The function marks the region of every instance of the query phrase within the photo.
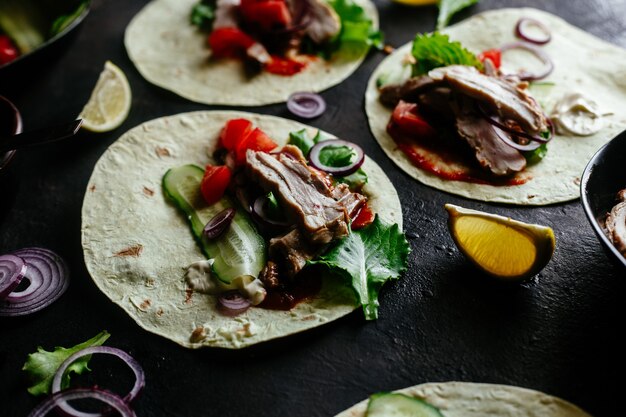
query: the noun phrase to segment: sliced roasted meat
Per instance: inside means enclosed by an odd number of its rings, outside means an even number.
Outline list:
[[[427,76],[422,76],[420,77],[414,77],[410,78],[402,84],[392,84],[384,86],[380,89],[380,94],[379,99],[383,105],[393,108],[397,105],[400,100],[411,102],[416,102],[420,94],[432,88],[444,85],[444,83],[440,81],[435,81],[431,78]]]
[[[351,192],[347,184],[337,184],[332,191],[333,195],[333,198],[346,208],[348,215],[352,218],[365,203],[367,202],[367,198],[359,193]]]
[[[626,257],[626,190],[622,190],[618,194],[619,203],[612,208],[606,219],[605,226],[607,230],[609,239],[622,254]]]
[[[341,22],[339,17],[333,8],[325,2],[321,0],[304,0],[309,3],[308,18],[308,23],[306,27],[305,32],[313,42],[319,44],[323,43],[337,35],[341,28]]]
[[[547,130],[547,120],[538,104],[523,90],[515,83],[503,78],[489,76],[481,73],[475,67],[456,65],[434,69],[428,73],[434,81],[445,81],[456,92],[468,96],[488,105],[493,110],[497,111],[502,117],[514,120],[529,134],[538,134],[543,131]]]
[[[213,29],[228,27],[238,27],[238,8],[242,2],[239,0],[217,0],[216,5],[215,14],[215,18],[213,22]]]
[[[473,101],[466,98],[460,98],[451,105],[456,117],[456,126],[458,135],[467,142],[474,151],[477,160],[481,166],[489,170],[496,176],[506,176],[523,170],[526,165],[526,158],[517,150],[503,142],[498,136],[498,134],[509,134],[503,131],[496,132],[493,125],[476,112]]]
[[[288,219],[296,224],[303,231],[306,238],[309,242],[319,245],[328,243],[335,239],[348,235],[348,214],[344,206],[333,198],[331,190],[327,187],[323,187],[304,163],[287,154],[281,153],[274,155],[248,150],[246,157],[246,171],[250,179],[260,185],[265,191],[273,193],[283,208]]]
[[[292,278],[305,266],[307,261],[313,259],[325,250],[326,245],[322,244],[313,244],[303,237],[303,234],[297,227],[282,236],[271,238],[268,251],[270,258],[280,260],[281,271],[285,273],[287,277]]]

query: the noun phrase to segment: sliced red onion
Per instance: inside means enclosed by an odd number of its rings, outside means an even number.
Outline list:
[[[479,111],[483,117],[490,123],[494,126],[515,136],[525,138],[531,141],[542,143],[546,143],[550,141],[554,135],[553,136],[552,129],[552,125],[551,121],[547,118],[549,127],[551,132],[550,138],[546,139],[541,136],[537,135],[533,135],[525,132],[516,130],[506,125],[501,121],[499,117],[492,115],[488,114],[482,106],[478,104]]]
[[[252,212],[259,220],[268,225],[274,227],[285,227],[289,225],[289,223],[285,221],[280,221],[271,219],[267,212],[266,208],[267,204],[267,198],[264,194],[255,200],[252,206]]]
[[[241,295],[237,290],[233,290],[220,294],[218,297],[218,301],[220,309],[225,315],[234,316],[240,314],[244,312],[251,306],[251,301]]]
[[[326,101],[319,95],[314,93],[304,92],[298,92],[290,95],[287,102],[287,107],[290,112],[299,117],[310,119],[317,117],[323,113],[326,109]]]
[[[124,361],[134,373],[136,379],[133,387],[129,393],[123,397],[122,401],[129,405],[138,395],[145,384],[145,377],[143,369],[135,359],[124,351],[113,347],[105,346],[93,346],[81,350],[73,354],[64,361],[57,370],[52,380],[51,391],[53,395],[61,390],[61,386],[62,378],[67,368],[79,358],[96,353],[108,354],[116,356]],[[74,417],[101,417],[107,413],[86,413],[78,411],[71,406],[63,399],[59,399],[56,403],[61,410]]]
[[[0,256],[0,299],[4,299],[8,295],[18,286],[25,274],[27,269],[27,265],[23,259],[14,255],[9,254]]]
[[[83,399],[96,399],[106,404],[117,411],[121,417],[136,417],[135,413],[123,399],[113,393],[95,388],[79,388],[75,389],[71,389],[56,393],[32,410],[28,417],[43,417],[58,406],[69,401]],[[71,417],[76,416],[76,414],[70,414]]]
[[[531,141],[525,145],[520,144],[514,141],[510,138],[508,133],[494,125],[492,127],[497,136],[505,143],[510,146],[522,152],[533,151],[540,147],[542,143],[535,141]]]
[[[29,286],[22,291],[13,291],[0,301],[0,316],[18,316],[30,314],[43,309],[56,300],[64,293],[69,285],[69,271],[65,262],[55,253],[45,248],[25,248],[12,253],[24,260],[27,266],[27,272],[22,280],[28,280]]]
[[[531,18],[521,18],[517,23],[515,28],[515,32],[516,36],[524,40],[535,44],[542,45],[548,43],[551,39],[551,33],[547,26],[541,22],[535,19]],[[534,35],[528,33],[530,25],[539,29],[543,32],[543,36],[538,37]]]
[[[519,41],[503,45],[500,49],[503,52],[514,49],[523,49],[535,55],[543,63],[545,67],[541,72],[536,74],[526,71],[522,71],[516,74],[513,74],[523,81],[535,81],[540,80],[548,76],[554,70],[554,65],[550,57],[542,50],[535,45],[530,44],[526,42]]]
[[[227,230],[235,216],[236,212],[234,208],[230,207],[223,210],[214,216],[205,226],[203,230],[203,234],[207,239],[211,240],[216,239],[220,236]]]
[[[365,155],[361,147],[351,142],[339,139],[332,139],[319,142],[312,147],[308,156],[310,164],[315,168],[340,177],[350,175],[359,169],[363,163],[365,158]],[[324,165],[320,159],[320,153],[326,146],[345,146],[351,148],[356,155],[356,159],[348,165],[340,167],[335,167]]]

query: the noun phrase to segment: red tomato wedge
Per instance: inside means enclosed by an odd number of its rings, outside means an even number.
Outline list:
[[[258,26],[261,30],[266,31],[279,28],[284,28],[290,26],[292,21],[291,15],[287,4],[282,0],[270,0],[268,1],[241,1],[240,11],[244,21],[250,24]]]
[[[249,47],[255,43],[255,40],[239,29],[234,27],[225,27],[216,29],[209,34],[208,42],[214,57],[219,58],[227,57],[236,58],[242,56]]]
[[[207,204],[214,204],[222,198],[230,182],[231,176],[231,172],[229,168],[225,166],[215,166],[207,165],[205,169],[205,173],[200,186],[201,192]]]
[[[246,150],[251,149],[257,151],[269,152],[278,146],[274,141],[259,128],[255,128],[247,137],[240,142],[235,150],[235,165],[241,165],[245,163],[246,155]]]
[[[225,125],[220,135],[220,145],[231,152],[236,149],[238,144],[246,138],[253,130],[253,125],[248,119],[231,119]]]
[[[292,59],[279,57],[280,56],[271,55],[271,61],[265,65],[264,69],[268,72],[279,75],[284,75],[288,76],[293,75],[301,71],[306,67],[306,63],[300,62]]]
[[[477,56],[480,61],[484,63],[486,59],[490,59],[494,65],[496,69],[499,69],[501,65],[501,51],[498,49],[492,49],[484,51]]]
[[[370,208],[366,202],[358,212],[352,221],[351,226],[351,230],[357,230],[369,225],[374,221],[375,215],[373,211]]]
[[[437,137],[437,133],[435,129],[419,115],[417,103],[408,103],[401,100],[394,109],[392,116],[392,120],[403,133],[416,136],[422,138],[426,137],[436,139]]]

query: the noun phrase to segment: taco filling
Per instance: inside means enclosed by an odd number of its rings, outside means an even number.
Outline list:
[[[191,22],[208,35],[207,43],[212,52],[212,59],[219,60],[231,58],[243,61],[247,74],[252,75],[261,71],[284,76],[291,76],[304,70],[309,62],[316,59],[318,55],[329,57],[342,48],[348,52],[359,54],[368,49],[370,45],[381,46],[380,34],[362,8],[350,0],[261,0],[202,0],[193,6],[191,13]]]
[[[528,91],[528,83],[519,75],[504,75],[500,69],[501,55],[500,50],[491,50],[477,58],[457,42],[450,42],[447,36],[436,33],[432,35],[416,36],[412,51],[412,77],[402,83],[383,85],[380,89],[380,102],[394,111],[386,128],[389,134],[416,166],[444,179],[498,185],[520,185],[530,178],[522,175],[528,163],[535,163],[545,154],[546,145],[553,135],[551,121]],[[442,57],[435,57],[434,46],[438,47]],[[453,52],[452,58],[446,55]]]
[[[185,279],[189,290],[218,296],[220,310],[224,315],[234,316],[244,312],[251,306],[276,310],[290,310],[299,303],[317,295],[321,287],[321,274],[329,271],[347,280],[355,291],[368,319],[377,318],[377,291],[387,279],[396,278],[406,267],[408,244],[397,225],[384,225],[368,207],[368,198],[361,190],[367,181],[367,175],[361,168],[364,158],[362,150],[355,144],[318,135],[310,139],[304,130],[291,132],[291,142],[281,148],[266,134],[246,119],[231,119],[224,125],[214,157],[224,165],[208,165],[203,173],[199,167],[188,165],[168,170],[163,179],[164,193],[190,220],[193,233],[208,259],[196,262],[188,267]],[[360,266],[354,269],[343,263],[346,256]],[[385,243],[373,241],[385,235]],[[200,193],[204,201],[197,201]]]

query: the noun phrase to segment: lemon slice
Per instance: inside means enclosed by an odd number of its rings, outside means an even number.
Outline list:
[[[106,61],[104,68],[100,75],[89,100],[78,117],[83,119],[83,127],[88,130],[94,132],[105,132],[110,131],[120,126],[124,121],[128,115],[131,105],[131,90],[127,78],[121,69],[109,61]]]
[[[552,229],[545,226],[525,223],[501,216],[460,207],[450,204],[445,204],[449,217],[448,225],[453,238],[458,247],[475,265],[488,274],[497,278],[508,280],[520,280],[532,277],[545,267],[551,258],[555,248],[555,237]]]

